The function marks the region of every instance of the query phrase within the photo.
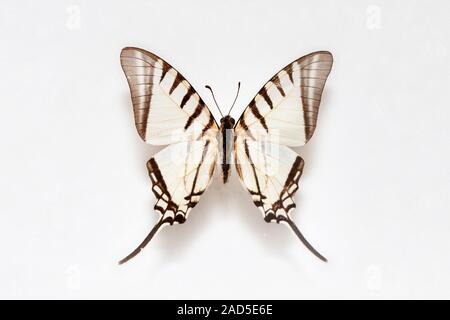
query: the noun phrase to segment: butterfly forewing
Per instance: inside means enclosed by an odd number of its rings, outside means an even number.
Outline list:
[[[319,107],[323,89],[328,75],[331,69],[333,60],[331,53],[324,51],[320,51],[305,56],[293,62],[284,68],[269,80],[250,103],[237,123],[235,129],[238,133],[251,135],[256,139],[263,139],[290,146],[302,146],[312,137],[316,126]]]
[[[143,140],[154,145],[165,145],[180,141],[198,139],[207,134],[216,135],[218,128],[216,122],[206,105],[187,80],[172,66],[154,54],[139,48],[126,47],[121,51],[121,63],[129,84],[137,131]]]

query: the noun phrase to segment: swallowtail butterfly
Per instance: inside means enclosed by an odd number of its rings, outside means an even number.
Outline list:
[[[295,60],[273,76],[254,97],[236,122],[228,113],[217,123],[203,100],[187,80],[172,66],[157,55],[139,48],[127,47],[122,50],[120,60],[130,88],[136,127],[139,135],[146,142],[153,145],[168,145],[146,162],[156,201],[154,208],[161,217],[141,244],[119,263],[125,263],[139,253],[163,226],[185,222],[191,210],[198,202],[210,183],[217,165],[221,170],[223,182],[227,182],[233,161],[243,187],[249,192],[254,203],[261,211],[266,222],[286,223],[310,251],[323,261],[328,261],[308,243],[289,215],[295,207],[294,197],[304,165],[303,159],[290,148],[306,144],[313,134],[316,126],[322,92],[333,63],[332,54],[326,51],[315,52]]]

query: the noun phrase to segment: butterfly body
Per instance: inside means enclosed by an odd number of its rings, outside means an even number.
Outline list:
[[[147,166],[153,193],[156,199],[154,209],[160,213],[160,218],[143,242],[130,254],[119,262],[124,263],[138,254],[162,227],[176,223],[183,223],[211,182],[215,168],[219,163],[224,184],[228,181],[233,163],[241,183],[266,221],[287,224],[306,247],[320,259],[326,261],[324,257],[314,249],[302,235],[290,216],[295,207],[294,196],[297,190],[304,163],[303,159],[291,148],[306,144],[312,136],[316,127],[322,92],[333,62],[331,53],[324,51],[313,52],[290,63],[273,76],[254,97],[237,121],[228,115],[222,118],[219,126],[207,106],[193,87],[179,72],[163,59],[152,53],[139,48],[127,47],[121,51],[121,64],[129,84],[136,128],[140,137],[149,144],[166,146],[148,161]]]
[[[232,162],[232,155],[234,139],[233,129],[235,124],[235,120],[231,116],[227,115],[220,120],[220,135],[219,137],[220,155],[222,178],[224,184],[227,183],[230,173],[230,165]]]

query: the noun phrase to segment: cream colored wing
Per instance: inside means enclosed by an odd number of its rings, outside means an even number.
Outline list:
[[[243,135],[237,135],[235,141],[235,146],[234,153],[236,168],[241,181],[243,185],[251,195],[254,203],[260,210],[266,222],[287,223],[309,250],[322,260],[327,260],[316,250],[308,242],[291,219],[290,214],[296,206],[293,198],[295,193],[298,189],[299,180],[303,170],[304,160],[288,147],[264,141],[257,141]]]
[[[201,196],[207,188],[213,175],[218,153],[218,147],[216,138],[205,137],[192,142],[182,142],[171,145],[165,148],[148,161],[147,166],[152,185],[152,190],[156,198],[156,202],[154,209],[160,213],[160,218],[157,224],[153,228],[145,239],[133,252],[119,262],[121,264],[126,262],[138,254],[148,243],[159,230],[164,226],[185,222],[191,209],[199,202]]]
[[[316,127],[319,107],[324,86],[331,69],[333,61],[331,53],[324,51],[318,51],[300,58],[288,65],[269,80],[250,103],[235,126],[235,149],[234,153],[238,174],[243,185],[251,195],[254,203],[261,211],[265,220],[269,222],[286,223],[311,252],[323,261],[327,260],[309,244],[292,220],[290,214],[295,207],[294,196],[297,190],[304,163],[301,157],[288,147],[305,145],[312,136]]]
[[[206,135],[216,136],[218,129],[217,124],[206,105],[195,90],[183,76],[169,64],[159,57],[152,53],[139,48],[127,47],[122,50],[120,58],[122,67],[127,78],[130,89],[133,106],[136,128],[141,138],[149,144],[158,145],[165,145],[181,141],[200,139]]]
[[[244,112],[235,127],[236,134],[248,134],[257,140],[262,139],[289,146],[300,146],[305,144],[312,136],[315,130],[322,93],[326,81],[332,67],[333,59],[332,54],[324,50],[306,55],[289,64],[269,80],[254,98]]]

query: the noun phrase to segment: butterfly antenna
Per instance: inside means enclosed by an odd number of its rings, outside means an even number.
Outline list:
[[[222,115],[220,116],[223,117],[223,115],[218,105],[213,92],[212,88],[208,85],[206,85],[205,88],[209,89],[212,95],[214,101],[218,110],[220,111],[218,112]]]
[[[162,219],[151,229],[151,230],[147,236],[137,248],[127,256],[121,260],[119,261],[119,265],[126,263],[128,261],[133,258],[138,254],[139,254],[144,247],[149,243],[154,236],[164,223]]]
[[[240,88],[240,82],[238,82],[238,87],[236,95],[233,103],[228,113],[228,115],[229,115],[234,106],[239,94]]]
[[[287,219],[285,220],[297,236],[300,240],[306,247],[307,249],[313,253],[316,257],[325,262],[327,262],[327,259],[318,252],[306,239],[295,224],[291,219]]]

